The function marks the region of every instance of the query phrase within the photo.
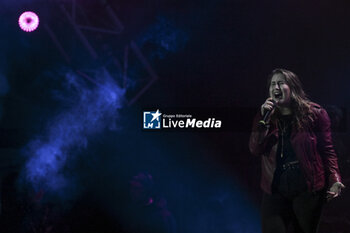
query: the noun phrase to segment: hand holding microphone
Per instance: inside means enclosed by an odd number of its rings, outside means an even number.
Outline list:
[[[259,122],[260,125],[266,126],[267,122],[268,122],[270,115],[272,115],[274,112],[275,108],[277,104],[277,103],[273,98],[269,97],[261,107],[261,115],[264,117]]]

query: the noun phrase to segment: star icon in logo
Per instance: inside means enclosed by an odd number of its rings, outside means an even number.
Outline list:
[[[159,115],[160,117],[162,113],[159,113],[159,108],[156,112],[151,114],[153,117],[151,121],[152,123],[156,118],[158,122],[159,120]]]

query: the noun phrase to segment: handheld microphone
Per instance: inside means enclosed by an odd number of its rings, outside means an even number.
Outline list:
[[[259,121],[259,125],[266,126],[267,124],[267,120],[268,120],[271,113],[274,109],[275,108],[277,103],[276,101],[272,99],[271,101],[274,103],[273,108],[270,110],[268,110],[265,112],[263,117],[262,120]]]

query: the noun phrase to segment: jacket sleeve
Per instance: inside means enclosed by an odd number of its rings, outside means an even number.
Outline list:
[[[329,117],[325,109],[321,108],[318,112],[318,130],[317,134],[318,148],[324,164],[325,171],[328,176],[328,181],[330,186],[336,182],[341,182],[341,178],[338,166],[337,156],[335,152],[332,140],[331,131],[331,125]]]
[[[271,135],[269,135],[270,129],[270,125],[265,126],[267,127],[262,126],[260,127],[258,123],[261,119],[261,115],[260,110],[256,115],[253,121],[252,131],[250,136],[249,143],[249,148],[250,152],[254,155],[261,155],[268,151],[269,148]]]

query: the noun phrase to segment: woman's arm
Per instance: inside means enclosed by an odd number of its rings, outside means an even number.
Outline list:
[[[318,148],[324,164],[325,171],[328,176],[328,183],[330,187],[327,193],[328,193],[327,198],[331,199],[338,196],[340,193],[342,188],[346,188],[341,182],[341,178],[339,170],[337,157],[334,148],[331,133],[331,125],[329,117],[325,109],[321,108],[318,111],[318,133],[317,131],[318,139]]]
[[[250,152],[254,155],[259,155],[263,154],[268,150],[271,137],[271,135],[269,135],[270,129],[270,125],[263,126],[259,125],[259,121],[260,121],[262,117],[260,112],[258,112],[255,117],[253,121],[252,131],[250,137],[249,144],[249,148]]]

